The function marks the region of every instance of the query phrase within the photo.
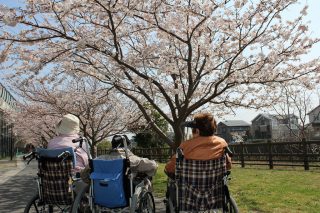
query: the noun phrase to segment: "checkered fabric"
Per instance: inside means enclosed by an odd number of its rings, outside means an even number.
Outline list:
[[[205,211],[222,208],[223,204],[223,177],[226,171],[226,157],[221,158],[216,160],[192,160],[184,159],[177,161],[176,166],[176,177],[178,185],[178,195],[179,211],[188,212],[198,212]]]
[[[42,196],[44,202],[48,204],[61,205],[70,205],[72,202],[72,187],[69,181],[71,177],[72,173],[71,171],[73,167],[73,163],[72,158],[70,158],[63,160],[56,158],[39,158],[39,175],[41,179],[41,188],[40,188]]]

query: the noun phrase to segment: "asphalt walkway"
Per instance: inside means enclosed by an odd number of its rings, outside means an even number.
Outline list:
[[[36,184],[34,180],[35,175],[37,166],[36,162],[32,162],[31,164],[26,167],[23,161],[19,158],[13,161],[9,161],[1,160],[0,165],[0,213],[19,213],[23,212],[24,208],[28,201],[36,191],[35,188]]]
[[[23,212],[24,208],[29,200],[36,192],[36,183],[34,179],[36,175],[37,169],[37,161],[32,161],[29,165],[25,165],[21,158],[18,157],[17,159],[12,161],[6,160],[0,160],[0,213],[19,213]],[[156,212],[163,213],[165,212],[165,208],[163,202],[163,198],[155,198],[156,208]]]

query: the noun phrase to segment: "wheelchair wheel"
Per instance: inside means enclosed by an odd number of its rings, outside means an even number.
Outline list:
[[[45,204],[41,202],[38,194],[37,194],[32,197],[32,198],[27,204],[25,208],[24,213],[53,213],[53,206],[46,204]]]
[[[89,199],[88,194],[89,196],[88,192],[90,187],[89,185],[79,191],[75,198],[74,202],[72,206],[72,213],[87,213],[91,212],[90,207]]]
[[[155,205],[154,198],[151,192],[147,192],[141,197],[138,210],[138,213],[155,213]]]
[[[228,203],[227,202],[228,212],[231,213],[238,213],[238,208],[236,203],[234,199],[230,196],[230,199]]]
[[[175,213],[176,212],[172,199],[169,197],[166,202],[166,213]]]

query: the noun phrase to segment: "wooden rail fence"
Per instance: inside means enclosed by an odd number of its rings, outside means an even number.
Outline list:
[[[265,143],[246,143],[234,144],[229,146],[231,150],[234,154],[233,159],[233,164],[240,164],[242,168],[246,165],[267,165],[271,170],[275,166],[303,166],[305,170],[309,170],[310,167],[320,167],[320,141],[307,141],[303,140],[302,142],[279,142],[277,143],[269,141]]]
[[[242,143],[229,145],[230,148],[234,155],[232,159],[234,164],[240,164],[243,168],[247,165],[269,166],[270,169],[272,169],[276,166],[295,166],[301,167],[303,166],[305,170],[309,170],[310,167],[320,167],[320,141],[307,141],[303,140],[302,142],[273,142],[269,141],[264,143]],[[159,162],[167,162],[174,152],[169,148],[154,148],[150,149],[144,148],[135,148],[131,151],[137,155],[141,157],[146,157],[150,159],[153,159]],[[98,155],[106,154],[109,150],[98,150]]]

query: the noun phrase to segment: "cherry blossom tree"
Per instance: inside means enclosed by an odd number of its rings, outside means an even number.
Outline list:
[[[37,104],[33,104],[27,103],[29,104],[18,103],[16,109],[9,109],[5,111],[5,116],[8,121],[13,125],[13,129],[14,133],[17,137],[18,141],[16,143],[22,142],[25,144],[32,144],[35,146],[46,147],[49,141],[55,134],[55,126],[54,124],[58,122],[58,116],[56,115],[49,114],[47,109],[42,107]]]
[[[91,78],[74,78],[65,81],[60,85],[35,84],[34,79],[31,84],[27,83],[23,84],[20,82],[12,83],[19,95],[27,101],[14,115],[13,120],[15,120],[14,126],[23,136],[34,139],[38,138],[45,142],[52,138],[55,134],[55,127],[62,115],[69,113],[76,115],[80,121],[80,128],[82,135],[91,140],[89,144],[93,155],[96,156],[96,147],[98,143],[115,134],[127,132],[127,127],[136,124],[140,121],[141,116],[136,107],[132,106],[129,101],[118,96],[122,95],[114,92],[115,90],[111,88],[106,88],[96,80]],[[30,119],[25,120],[26,117]]]
[[[0,39],[2,43],[1,61],[11,61],[10,68],[14,69],[14,75],[31,79],[36,76],[49,80],[62,74],[80,74],[93,76],[113,87],[136,103],[146,119],[158,134],[174,147],[180,144],[183,139],[183,130],[180,124],[196,111],[203,110],[214,112],[217,116],[235,107],[259,107],[270,104],[280,93],[279,87],[281,82],[288,82],[293,79],[298,79],[309,86],[319,80],[319,68],[318,59],[302,62],[301,57],[309,52],[313,45],[318,42],[318,38],[311,38],[308,27],[303,18],[307,13],[307,6],[302,8],[300,14],[296,14],[296,18],[289,20],[283,17],[286,10],[299,2],[295,0],[258,0],[254,1],[242,0],[159,0],[151,1],[133,0],[25,0],[25,8],[1,8],[1,28]],[[174,132],[174,144],[156,125],[147,109],[143,108],[146,103],[150,104],[171,126]]]

